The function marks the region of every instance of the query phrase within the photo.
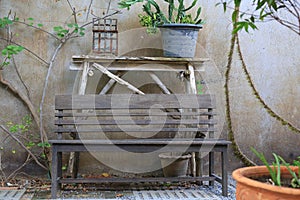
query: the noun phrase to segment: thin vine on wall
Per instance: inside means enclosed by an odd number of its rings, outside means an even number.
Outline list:
[[[237,50],[239,58],[241,61],[242,67],[245,74],[250,87],[255,97],[270,116],[274,118],[278,121],[283,125],[288,127],[292,132],[300,134],[300,130],[288,121],[283,118],[270,108],[267,104],[262,98],[255,86],[248,70],[242,53],[238,32],[243,29],[248,32],[248,27],[252,27],[254,29],[258,29],[255,25],[255,20],[254,15],[247,19],[241,23],[239,20],[240,17],[245,15],[245,13],[240,13],[240,8],[241,0],[234,1],[235,5],[234,10],[232,13],[233,27],[232,35],[231,44],[228,56],[228,62],[226,67],[225,80],[225,85],[226,111],[226,116],[228,128],[228,133],[230,141],[231,140],[234,153],[246,166],[251,166],[256,164],[251,160],[244,154],[243,154],[235,140],[234,133],[232,125],[231,112],[229,93],[229,77],[232,64],[232,60],[235,48],[235,43],[237,46]],[[279,5],[273,5],[277,2],[273,1],[268,2],[264,0],[260,5],[256,7],[257,10],[262,9],[260,13],[259,19],[262,20],[268,16],[275,18],[276,21],[282,24],[283,19],[279,19],[276,13],[279,9]],[[292,4],[289,6],[293,6],[293,11],[299,12],[299,4]],[[298,14],[299,25],[298,26],[299,29],[295,30],[300,36],[300,32],[297,32],[297,30],[300,30],[300,15]],[[225,12],[227,7],[227,2],[222,1]],[[294,31],[290,26],[288,28]],[[292,25],[295,26],[295,24]]]

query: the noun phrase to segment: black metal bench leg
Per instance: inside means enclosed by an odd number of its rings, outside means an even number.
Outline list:
[[[58,156],[57,148],[54,144],[52,147],[52,160],[51,179],[52,177],[51,184],[51,199],[55,199],[57,198],[58,182],[58,175],[59,171],[58,169],[59,165]]]
[[[227,149],[224,150],[226,151],[221,152],[222,168],[222,195],[226,197],[228,196],[228,174],[227,170],[228,162]]]
[[[214,165],[214,152],[209,152],[209,176],[212,177],[215,171],[213,170],[215,170]],[[209,185],[212,186],[214,185],[214,181],[209,181]]]

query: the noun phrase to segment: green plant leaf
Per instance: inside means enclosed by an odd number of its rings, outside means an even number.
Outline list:
[[[200,6],[197,11],[196,18],[195,16],[194,20],[196,23],[197,25],[198,23],[197,24],[198,20],[198,19],[201,13],[202,9]],[[201,19],[200,23],[202,21]]]
[[[270,165],[267,161],[263,153],[259,153],[257,150],[252,147],[251,146],[251,151],[260,159],[267,168],[271,177],[272,180],[275,184],[276,182],[276,177],[277,179],[276,173],[276,169],[272,169],[270,166]]]
[[[234,10],[232,14],[232,21],[235,22],[238,20],[238,11],[236,10]]]
[[[57,32],[63,29],[61,26],[56,26],[52,29]]]
[[[223,8],[224,12],[226,12],[227,4],[227,2],[223,2]]]
[[[168,16],[169,21],[172,21],[173,17],[174,7],[175,9],[174,0],[169,0]]]
[[[8,50],[6,48],[2,50],[1,53],[4,57],[5,56],[8,54]]]
[[[184,8],[184,4],[183,0],[178,0],[179,4],[177,10],[177,16],[175,20],[176,23],[179,23],[181,18],[183,17],[184,11],[183,13]]]
[[[293,179],[293,187],[297,187],[298,186],[299,188],[300,184],[300,180],[297,176],[297,174],[293,171],[291,170],[290,165],[290,164],[285,161],[282,157],[278,156],[278,158],[282,161],[283,165],[287,168],[290,174],[292,175]],[[299,169],[298,174],[300,171]],[[299,173],[298,175],[300,176]]]
[[[274,168],[276,167],[277,169],[276,182],[275,184],[279,186],[281,186],[281,178],[280,180],[281,175],[281,171],[279,157],[274,153],[273,152],[274,159],[275,157],[275,161],[274,165],[275,164]]]
[[[40,143],[38,143],[37,146],[40,147],[44,147],[48,148],[51,147],[51,144],[47,142],[43,142],[45,143],[42,142]]]
[[[187,8],[182,10],[184,12],[185,12],[193,8],[196,4],[198,0],[194,0],[191,5]]]
[[[235,7],[236,6],[238,6],[239,7],[241,3],[241,0],[234,0]]]

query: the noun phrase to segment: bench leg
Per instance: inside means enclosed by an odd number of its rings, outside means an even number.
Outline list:
[[[61,185],[61,184],[58,183],[59,180],[62,176],[62,152],[57,152],[57,148],[54,144],[54,146],[52,146],[52,161],[51,178],[52,178],[51,183],[51,199],[56,199],[57,195],[57,192]]]
[[[227,173],[228,160],[227,149],[224,149],[226,150],[221,152],[222,168],[222,195],[226,197],[228,196],[228,171]]]
[[[210,178],[214,173],[215,171],[214,164],[214,152],[209,152],[209,174]],[[209,185],[212,186],[214,185],[214,181],[209,181]]]
[[[72,176],[73,178],[77,178],[79,165],[79,161],[80,153],[78,152],[73,153],[76,154],[74,156],[74,160],[73,167]]]
[[[196,152],[195,154],[196,166],[196,177],[200,177],[203,176],[203,163],[201,159],[201,154],[200,152]],[[196,184],[199,185],[203,185],[203,182],[201,181],[197,181]]]

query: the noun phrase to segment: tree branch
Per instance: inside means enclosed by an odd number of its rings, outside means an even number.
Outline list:
[[[10,174],[6,179],[6,182],[10,180],[13,176],[15,176],[18,171],[19,171],[29,163],[32,159],[29,158],[31,157],[30,154],[27,154],[27,157],[24,163],[16,169],[11,173]]]
[[[30,95],[29,90],[27,86],[23,80],[17,67],[14,56],[12,56],[12,59],[13,65],[19,79],[24,87],[26,91],[26,93],[30,101],[32,101],[30,99]]]
[[[11,41],[8,39],[4,38],[0,38],[0,40],[6,41],[16,45],[18,46],[22,46],[25,50],[32,54],[33,56],[37,58],[44,63],[44,64],[49,65],[49,63],[35,53],[29,49],[13,41]]]
[[[86,16],[86,21],[88,21],[88,18],[91,11],[91,7],[93,3],[93,0],[91,0],[89,4],[89,5]]]
[[[30,25],[25,22],[18,21],[14,21],[15,23],[19,23],[33,28],[43,32],[50,35],[56,39],[57,40],[61,41],[61,39],[59,38],[54,34],[48,31],[47,31],[44,29],[31,25]]]
[[[0,125],[0,128],[14,139],[22,148],[28,152],[28,153],[35,161],[39,166],[46,170],[48,170],[48,168],[44,166],[44,165],[40,163],[36,157],[31,151],[27,149],[25,145],[16,137],[2,125]]]
[[[77,22],[76,11],[74,7],[73,8],[69,0],[67,0],[67,2],[69,6],[72,11],[72,15],[74,16],[74,21],[77,25]]]
[[[40,110],[39,121],[39,125],[40,131],[41,141],[44,142],[48,141],[47,137],[48,136],[43,133],[43,107],[46,94],[48,86],[49,78],[53,68],[55,59],[59,51],[63,45],[65,43],[61,42],[63,43],[60,43],[53,54],[51,59],[50,62],[49,66],[45,80],[43,89],[42,98],[40,103],[39,112]]]
[[[44,136],[41,138],[46,138],[48,142],[46,131],[45,133],[45,131],[43,127],[39,127],[40,123],[40,119],[36,111],[34,106],[28,97],[23,94],[16,89],[16,88],[3,78],[3,73],[2,75],[3,70],[0,70],[0,83],[5,86],[15,95],[20,98],[20,99],[27,107],[31,113],[32,116],[38,127],[41,131],[41,134]]]

